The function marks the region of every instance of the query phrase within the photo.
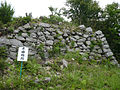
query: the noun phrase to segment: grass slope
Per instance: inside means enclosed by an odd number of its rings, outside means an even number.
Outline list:
[[[69,53],[64,56],[57,57],[45,62],[44,64],[39,64],[44,61],[41,60],[29,59],[28,62],[24,63],[23,68],[22,77],[20,81],[20,77],[19,75],[20,71],[20,63],[15,61],[14,62],[14,63],[8,66],[7,69],[4,70],[4,74],[1,76],[0,77],[0,90],[119,90],[120,88],[120,68],[116,68],[118,67],[112,65],[109,63],[103,64],[99,64],[94,61],[88,62],[90,61],[81,61],[81,58],[75,53]],[[62,60],[63,59],[64,59],[68,62],[68,66],[66,67],[63,65]]]

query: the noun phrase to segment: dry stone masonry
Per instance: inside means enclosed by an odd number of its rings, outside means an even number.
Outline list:
[[[70,51],[72,52],[79,51],[79,54],[83,54],[87,53],[89,56],[89,60],[93,59],[95,60],[99,60],[106,59],[110,58],[113,63],[117,65],[117,61],[113,55],[113,54],[103,33],[99,30],[95,32],[94,33],[91,27],[86,28],[83,24],[79,26],[77,31],[72,31],[65,29],[60,30],[59,26],[55,25],[51,25],[46,23],[42,23],[30,24],[29,23],[25,25],[20,27],[16,30],[14,30],[14,33],[10,35],[0,37],[0,46],[6,46],[8,50],[8,58],[12,60],[16,59],[18,47],[24,46],[29,47],[29,56],[34,56],[38,58],[40,58],[39,54],[37,53],[39,52],[36,47],[37,47],[41,44],[45,45],[44,46],[44,51],[43,49],[45,59],[49,58],[49,54],[48,51],[52,49],[55,43],[60,42],[65,45],[65,47],[61,47],[60,50],[61,52],[65,54],[66,51]]]

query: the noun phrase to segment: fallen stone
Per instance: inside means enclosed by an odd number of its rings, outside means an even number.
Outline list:
[[[63,66],[67,67],[68,66],[68,62],[67,61],[63,59],[62,61],[63,65]]]
[[[38,83],[41,81],[38,79],[37,79],[33,82]]]
[[[45,77],[45,81],[44,79],[45,82],[50,82],[51,80],[51,78],[49,77]]]
[[[12,60],[9,56],[6,61],[7,63],[12,64],[14,62],[13,59]]]

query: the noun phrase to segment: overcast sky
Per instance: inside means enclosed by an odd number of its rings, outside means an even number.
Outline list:
[[[55,8],[61,8],[65,6],[65,4],[66,0],[6,0],[9,4],[11,4],[15,11],[15,12],[14,16],[18,17],[19,16],[25,16],[26,11],[28,13],[32,12],[33,17],[35,18],[41,16],[47,16],[51,13],[50,12],[48,8],[50,6],[54,7]],[[100,6],[103,8],[104,8],[106,4],[109,4],[113,2],[118,2],[120,5],[120,0],[96,0],[99,1]],[[0,1],[4,2],[5,0],[0,0]]]

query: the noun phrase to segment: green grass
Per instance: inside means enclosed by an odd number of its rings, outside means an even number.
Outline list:
[[[51,59],[49,63],[45,64],[38,64],[43,61],[38,61],[34,59],[29,59],[27,63],[26,61],[23,65],[23,69],[21,81],[20,78],[19,74],[20,72],[20,62],[15,61],[14,64],[8,66],[8,68],[4,70],[4,75],[2,76],[0,76],[0,90],[41,90],[39,89],[48,90],[80,90],[78,89],[85,90],[119,90],[120,88],[120,68],[117,67],[110,64],[97,64],[96,62],[90,61],[78,61],[82,59],[77,53],[69,53],[64,56],[61,56],[55,59],[56,58]],[[63,58],[69,63],[67,69],[66,67],[62,68],[61,68],[63,64],[61,63]],[[45,81],[46,76],[47,77],[50,77],[51,80],[49,81]],[[35,83],[36,78],[37,79],[40,81],[37,83]],[[46,67],[50,67],[49,71],[48,69],[47,71]],[[75,60],[72,59],[74,58]]]

